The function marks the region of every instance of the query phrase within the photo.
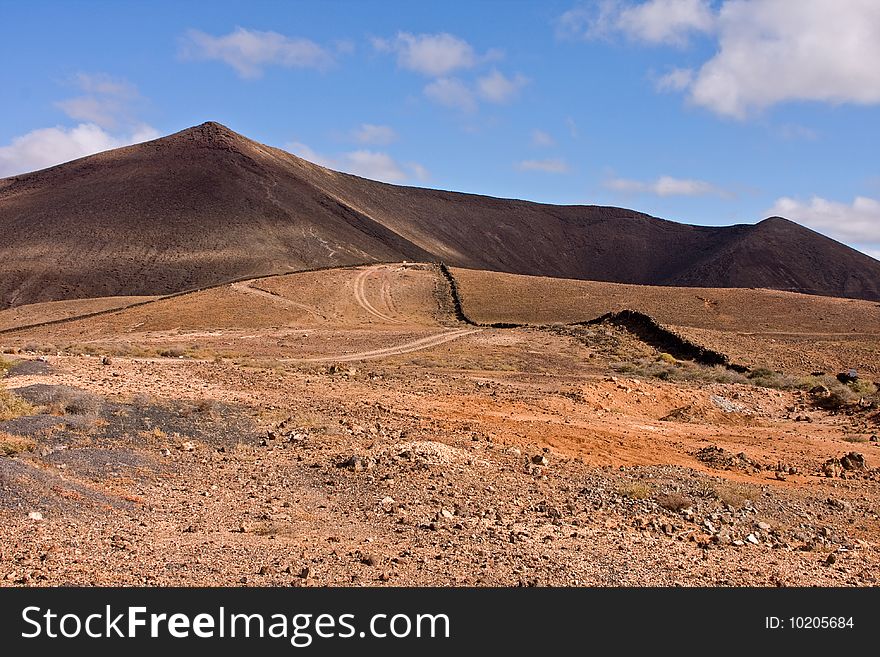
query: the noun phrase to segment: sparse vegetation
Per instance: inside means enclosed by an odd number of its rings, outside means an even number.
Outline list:
[[[722,484],[718,484],[713,487],[711,491],[712,495],[722,503],[737,509],[744,507],[747,503],[755,500],[758,496],[758,492],[750,487],[732,482]]]
[[[0,357],[0,376],[2,376],[13,366],[13,362],[2,357]]]
[[[653,358],[645,358],[615,363],[610,367],[617,372],[650,378],[672,381],[697,381],[709,383],[749,383],[749,379],[738,372],[722,366],[703,366],[690,361],[677,360],[668,354],[661,354]]]
[[[617,489],[618,494],[631,499],[642,500],[649,498],[653,491],[652,486],[643,482],[633,481],[621,484]]]
[[[166,347],[159,350],[158,353],[161,357],[174,358],[179,358],[185,356],[187,353],[187,348],[182,345],[170,345]]]
[[[34,414],[36,410],[31,404],[17,396],[0,387],[0,421],[10,420],[15,418]]]
[[[46,406],[46,412],[53,415],[79,415],[90,416],[98,414],[102,406],[102,400],[97,396],[82,391],[68,390],[61,389],[56,392]]]
[[[0,432],[0,456],[13,456],[25,452],[33,451],[36,447],[36,443],[33,439],[4,432]]]
[[[656,502],[663,508],[675,512],[691,507],[693,503],[688,497],[676,492],[666,493],[656,496]]]
[[[722,366],[705,366],[689,361],[678,360],[666,353],[661,353],[655,357],[624,361],[612,364],[611,368],[616,372],[649,378],[656,378],[669,381],[691,381],[708,383],[745,384],[780,390],[798,390],[809,391],[818,387],[827,390],[825,394],[816,398],[815,403],[819,406],[828,410],[838,410],[856,401],[861,397],[869,397],[878,393],[877,386],[869,381],[860,379],[847,384],[840,383],[835,377],[829,375],[796,377],[762,366],[754,368],[746,374],[741,373]]]
[[[859,379],[847,385],[852,392],[860,396],[870,396],[876,394],[878,390],[877,386],[871,382],[863,379]]]

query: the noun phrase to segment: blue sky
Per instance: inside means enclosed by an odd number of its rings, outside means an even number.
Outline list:
[[[0,2],[0,83],[0,176],[7,176],[214,120],[261,142],[281,147],[328,166],[394,182],[547,202],[622,205],[674,220],[703,224],[752,223],[777,212],[878,257],[880,253],[880,5],[876,0],[622,0],[519,2],[108,2]]]

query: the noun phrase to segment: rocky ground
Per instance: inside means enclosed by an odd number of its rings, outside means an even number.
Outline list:
[[[729,435],[716,443],[682,434],[712,434],[711,426],[668,419],[642,425],[672,428],[653,459],[649,449],[638,465],[621,443],[619,462],[590,448],[588,430],[581,446],[551,430],[541,439],[546,422],[514,419],[514,426],[485,412],[527,399],[518,384],[381,367],[280,372],[226,363],[151,363],[115,358],[107,366],[93,356],[21,361],[4,383],[33,405],[33,414],[0,423],[0,431],[33,439],[33,448],[0,458],[0,504],[5,533],[0,552],[0,577],[5,584],[292,585],[872,585],[878,571],[878,475],[870,467],[880,456],[876,441],[840,444],[832,439],[840,419],[815,411],[816,423],[799,422],[831,442],[828,449],[789,452],[789,462],[771,461],[766,449],[730,450]],[[637,379],[596,377],[577,400],[557,398],[582,409],[560,417],[563,424],[593,413],[590,395],[611,403],[645,394],[654,385]],[[727,395],[781,432],[776,399],[762,410],[764,391],[731,391]],[[461,394],[467,384],[472,416],[436,415],[435,401]],[[727,428],[741,435],[765,430],[740,411],[720,411],[743,416]],[[185,382],[196,388],[212,382],[203,397],[167,396]],[[828,454],[864,453],[867,464],[854,459],[825,469]],[[217,400],[219,385],[247,392],[231,404]],[[104,391],[104,379],[123,382],[116,392]],[[698,401],[704,391],[684,390]],[[677,458],[663,457],[678,444]]]
[[[762,380],[679,362],[617,326],[489,328],[456,323],[442,280],[430,266],[376,267],[285,277],[163,301],[120,312],[1,336],[8,349],[0,365],[0,583],[7,585],[158,585],[717,586],[872,586],[880,569],[880,409],[871,381],[852,382],[844,400],[833,382],[810,389],[762,387]]]

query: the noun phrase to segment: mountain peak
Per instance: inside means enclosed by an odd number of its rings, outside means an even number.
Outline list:
[[[222,124],[214,121],[208,121],[201,124],[185,129],[170,136],[171,140],[192,142],[196,145],[225,148],[235,145],[239,145],[247,141],[245,137]]]

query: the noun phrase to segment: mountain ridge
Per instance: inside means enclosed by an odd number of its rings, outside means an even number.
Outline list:
[[[108,151],[44,169],[0,180],[0,226],[7,237],[0,245],[0,308],[57,299],[136,294],[164,294],[249,276],[289,272],[305,268],[397,260],[441,260],[451,265],[513,273],[639,284],[726,287],[763,287],[837,296],[880,300],[880,262],[784,218],[772,216],[758,223],[719,227],[682,224],[623,208],[588,205],[556,205],[384,183],[328,169],[278,149],[255,142],[213,121],[159,139]]]

